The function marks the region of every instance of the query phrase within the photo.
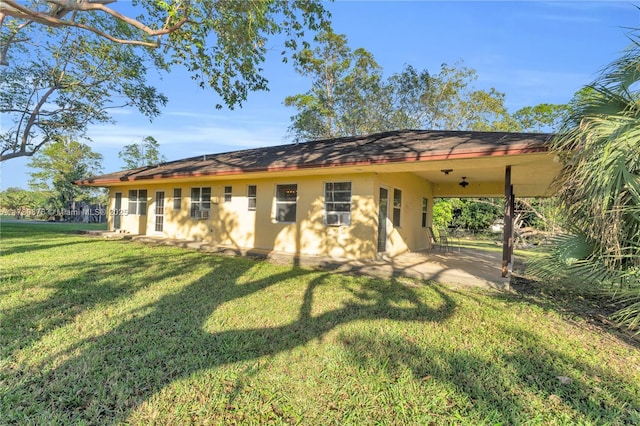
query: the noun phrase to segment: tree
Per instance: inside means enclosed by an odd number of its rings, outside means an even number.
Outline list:
[[[84,39],[75,28],[48,32],[37,45],[24,49],[16,48],[11,51],[10,57],[15,60],[11,67],[0,67],[0,79],[3,83],[3,89],[0,93],[0,111],[6,119],[7,125],[0,134],[0,161],[32,155],[49,142],[66,134],[84,134],[89,124],[112,121],[108,111],[114,108],[133,106],[150,118],[160,114],[160,107],[166,103],[166,98],[146,83],[147,68],[143,60],[128,46],[113,45],[103,40]]]
[[[132,169],[145,166],[149,166],[160,163],[165,161],[165,157],[159,153],[159,144],[156,139],[151,136],[146,136],[140,143],[127,145],[120,151],[118,155],[125,163],[125,169]]]
[[[438,199],[434,201],[433,208],[433,212],[432,223],[435,228],[447,228],[453,219],[453,209],[452,205],[450,201],[446,199]]]
[[[430,75],[426,70],[418,71],[409,65],[401,72],[392,76],[389,80],[397,109],[407,116],[407,121],[413,127],[444,130],[477,130],[481,131],[494,130],[512,131],[515,125],[504,104],[505,95],[493,88],[488,91],[475,89],[472,84],[477,78],[477,73],[474,69],[464,66],[462,60],[451,66],[445,63],[441,65],[439,73]]]
[[[496,220],[502,217],[503,212],[502,207],[498,200],[488,198],[470,199],[460,199],[454,198],[449,200],[451,201],[454,214],[452,222],[454,226],[475,231],[487,230]]]
[[[581,104],[586,100],[593,96],[594,92],[591,87],[585,86],[576,92],[567,104],[554,104],[544,103],[534,106],[523,107],[511,115],[516,125],[515,131],[530,132],[550,132],[555,133],[560,131],[563,126],[571,116],[577,114]]]
[[[477,78],[476,70],[465,67],[460,61],[453,66],[442,64],[439,74],[431,74],[426,70],[419,71],[410,65],[405,66],[402,72],[392,75],[387,81],[382,80],[382,70],[375,61],[371,53],[361,48],[351,52],[345,36],[331,33],[324,33],[316,38],[317,46],[313,49],[307,48],[294,55],[297,73],[311,78],[312,86],[309,92],[285,98],[285,105],[296,107],[299,112],[292,119],[290,130],[296,140],[305,140],[355,135],[410,128],[421,128],[451,130],[515,130],[519,126],[504,107],[504,94],[492,88],[488,91],[475,89],[472,84]]]
[[[567,104],[555,104],[543,103],[535,106],[528,106],[520,109],[513,114],[513,118],[519,125],[520,131],[531,132],[554,132],[559,130],[562,124],[568,117],[571,107]]]
[[[41,193],[36,192],[14,187],[10,187],[0,193],[0,206],[3,210],[3,214],[12,214],[17,219],[37,212],[39,207],[43,205],[46,197]]]
[[[378,120],[372,120],[370,112],[374,110],[378,93],[380,89],[381,69],[374,59],[371,53],[362,48],[351,51],[347,44],[346,36],[329,31],[319,34],[315,39],[317,44],[315,48],[306,47],[294,55],[295,70],[300,74],[312,78],[312,87],[308,92],[285,98],[285,105],[297,108],[300,112],[292,118],[292,124],[289,130],[296,140],[304,140],[330,138],[339,136],[365,134],[381,130]]]
[[[68,137],[58,138],[42,150],[33,156],[28,166],[37,170],[30,173],[31,177],[29,184],[33,190],[51,191],[57,207],[67,208],[68,204],[90,197],[91,189],[75,185],[74,181],[86,178],[101,171],[101,155],[92,151],[89,146],[80,142],[73,140]]]
[[[3,85],[0,113],[9,117],[13,125],[1,134],[2,151],[0,160],[32,155],[55,137],[70,133],[82,135],[89,123],[109,121],[108,107],[135,106],[150,119],[158,114],[167,99],[145,83],[147,67],[152,66],[167,72],[175,66],[184,66],[200,86],[211,88],[219,94],[223,103],[231,108],[242,104],[250,91],[267,89],[267,81],[262,74],[261,64],[266,58],[268,37],[281,33],[285,34],[285,50],[297,50],[297,43],[307,28],[314,31],[328,27],[327,14],[320,1],[311,0],[255,2],[235,1],[164,2],[143,0],[118,8],[113,0],[58,0],[23,2],[5,0],[0,3],[0,59]]]
[[[571,219],[571,235],[562,237],[553,248],[544,266],[550,274],[569,275],[593,284],[602,284],[617,291],[627,306],[616,314],[617,320],[631,328],[640,326],[640,94],[638,87],[640,81],[640,38],[634,35],[631,45],[620,58],[609,65],[595,82],[574,99],[572,112],[553,143],[554,153],[563,159],[563,167],[558,184],[558,194],[564,214]]]
[[[429,112],[428,108],[425,108],[426,94],[431,90],[432,78],[427,70],[419,71],[410,65],[406,65],[402,71],[391,76],[386,83],[387,92],[390,97],[390,113],[393,118],[393,123],[399,129],[404,129],[421,128],[427,119]]]

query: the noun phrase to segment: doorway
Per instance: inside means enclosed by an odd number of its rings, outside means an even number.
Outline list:
[[[154,228],[156,232],[163,232],[164,214],[165,195],[164,191],[157,191],[155,199],[155,228]]]
[[[114,230],[119,230],[121,229],[122,199],[122,193],[116,191],[115,196],[115,202],[113,214],[114,214],[113,221],[114,226]]]

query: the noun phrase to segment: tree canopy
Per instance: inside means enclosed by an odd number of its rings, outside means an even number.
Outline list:
[[[523,131],[535,131],[539,132],[552,130],[553,131],[558,131],[568,116],[571,106],[568,104],[554,104],[545,103],[534,106],[529,106],[521,108],[513,114],[513,118],[518,124]]]
[[[146,136],[140,143],[125,145],[118,155],[125,163],[125,169],[132,169],[145,166],[150,166],[165,161],[165,157],[159,152],[159,144],[157,140],[151,136]]]
[[[379,120],[372,119],[381,84],[381,68],[375,61],[372,54],[364,49],[351,50],[348,46],[346,36],[324,31],[315,38],[317,44],[315,48],[306,47],[294,55],[294,67],[299,74],[310,77],[312,83],[311,88],[307,93],[290,96],[285,99],[285,105],[297,108],[300,112],[292,119],[293,123],[290,130],[296,140],[305,140],[372,133],[383,129]]]
[[[611,266],[630,264],[640,268],[640,92],[637,85],[640,81],[640,38],[637,38],[621,58],[609,65],[598,80],[591,84],[588,91],[575,101],[575,107],[553,144],[554,150],[565,159],[559,186],[558,196],[572,220],[573,228],[592,241],[599,256]]]
[[[32,157],[29,166],[35,170],[31,172],[30,187],[35,190],[51,192],[62,207],[66,207],[67,204],[89,194],[91,188],[74,185],[74,181],[86,178],[101,171],[102,156],[92,151],[88,145],[67,137],[59,137]]]
[[[409,64],[399,73],[389,78],[390,92],[396,101],[396,114],[406,114],[408,123],[412,127],[443,130],[513,130],[515,126],[504,104],[505,95],[494,88],[487,90],[476,89],[473,85],[478,78],[475,70],[464,65],[461,60],[452,65],[442,64],[438,73],[430,73],[426,70],[419,71]]]
[[[2,214],[11,214],[17,219],[30,215],[37,212],[39,207],[45,206],[48,197],[42,192],[31,191],[20,188],[10,187],[0,193],[0,207],[3,211]]]
[[[557,125],[566,109],[566,105],[545,104],[524,108],[512,115],[505,106],[505,94],[493,88],[487,90],[477,89],[474,84],[478,77],[477,72],[460,61],[452,65],[442,64],[437,73],[417,69],[411,65],[405,65],[402,71],[383,80],[382,69],[376,62],[372,54],[363,48],[353,49],[349,48],[346,35],[329,32],[320,33],[315,39],[315,47],[306,47],[293,56],[296,72],[311,79],[311,89],[305,93],[289,96],[285,100],[285,105],[295,107],[299,112],[292,117],[292,123],[289,129],[295,141],[357,135],[398,129],[417,128],[448,130],[514,131],[547,130]]]
[[[0,79],[3,83],[0,100],[0,113],[9,118],[1,134],[1,160],[32,155],[53,138],[68,133],[83,134],[88,124],[110,121],[109,107],[135,106],[147,117],[154,118],[168,99],[147,83],[147,69],[153,68],[166,71],[178,66],[184,67],[200,87],[213,89],[222,99],[214,105],[220,109],[223,104],[231,108],[241,105],[251,91],[266,90],[268,85],[261,66],[268,50],[267,40],[279,32],[284,34],[283,60],[286,50],[297,50],[299,41],[307,29],[315,31],[328,26],[328,15],[319,0],[309,0],[256,2],[234,1],[163,2],[148,0],[127,3],[110,0],[58,0],[21,2],[7,0],[0,2]]]
[[[167,99],[146,83],[147,66],[142,58],[128,46],[114,45],[108,41],[83,37],[75,28],[60,30],[53,30],[37,36],[34,32],[29,35],[40,39],[37,44],[29,47],[17,46],[9,52],[9,57],[13,59],[11,66],[0,67],[0,78],[3,82],[3,89],[0,93],[0,112],[5,118],[5,125],[0,134],[1,161],[17,157],[32,155],[49,142],[66,134],[84,134],[89,124],[112,121],[109,111],[114,108],[129,106],[137,107],[140,112],[151,118],[159,114]]]

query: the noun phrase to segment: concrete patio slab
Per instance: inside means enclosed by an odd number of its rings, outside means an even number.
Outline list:
[[[384,256],[370,260],[353,260],[332,258],[321,256],[293,255],[288,253],[215,245],[202,241],[189,241],[150,236],[131,236],[132,241],[173,246],[221,254],[265,259],[280,264],[291,264],[304,267],[367,275],[383,278],[390,278],[396,276],[403,276],[425,280],[431,280],[452,287],[476,287],[499,290],[508,290],[510,279],[501,277],[501,253],[463,248],[448,252],[432,251],[410,252],[393,257]]]
[[[462,249],[458,251],[444,253],[435,251],[411,252],[392,257],[383,256],[373,260],[331,260],[319,267],[333,267],[337,270],[352,273],[360,273],[385,278],[396,276],[404,276],[426,280],[435,281],[450,287],[477,287],[508,291],[510,279],[501,277],[501,258],[499,253],[494,253],[477,250]],[[301,259],[301,263],[308,262],[312,259]]]

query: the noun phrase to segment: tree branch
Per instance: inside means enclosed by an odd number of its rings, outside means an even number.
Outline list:
[[[24,157],[28,157],[32,156],[36,152],[45,144],[50,140],[50,136],[46,136],[43,141],[37,144],[29,151],[26,150],[26,146],[21,148],[19,151],[14,151],[8,154],[5,154],[6,149],[1,152],[0,156],[0,162],[2,162],[13,158]]]
[[[20,31],[32,23],[32,21],[27,21],[16,28],[15,32],[12,33],[2,45],[2,50],[0,53],[0,65],[4,65],[8,66],[9,64],[6,58],[10,46],[14,41],[15,38]],[[4,13],[0,13],[0,30],[2,27],[3,23],[6,16]],[[0,11],[3,5],[0,2]]]
[[[532,213],[537,217],[544,222],[545,225],[549,226],[549,221],[545,216],[535,209],[533,205],[529,202],[524,199],[518,199],[518,202],[528,208],[527,212],[531,212]]]
[[[28,121],[25,127],[24,131],[22,131],[22,136],[20,144],[20,151],[25,153],[28,140],[28,136],[32,127],[35,122],[39,112],[42,107],[46,102],[50,95],[57,89],[56,86],[53,86],[44,94],[32,112]]]
[[[189,21],[186,16],[178,20],[174,25],[167,27],[170,19],[165,20],[165,27],[155,30],[135,19],[122,14],[104,5],[116,2],[113,0],[95,0],[91,1],[85,0],[76,1],[62,0],[50,0],[48,2],[57,6],[50,9],[48,13],[36,11],[20,4],[14,0],[3,0],[0,4],[0,29],[6,16],[29,20],[18,29],[35,22],[52,27],[76,27],[93,33],[115,43],[157,48],[160,44],[160,37],[178,30]],[[113,36],[97,28],[70,20],[60,19],[70,11],[101,11],[135,28],[152,37],[159,37],[157,41],[153,42],[143,40],[123,39]],[[3,46],[0,61],[0,65],[8,65],[6,58],[6,52],[14,36],[13,34]],[[188,7],[184,12],[188,12]]]

